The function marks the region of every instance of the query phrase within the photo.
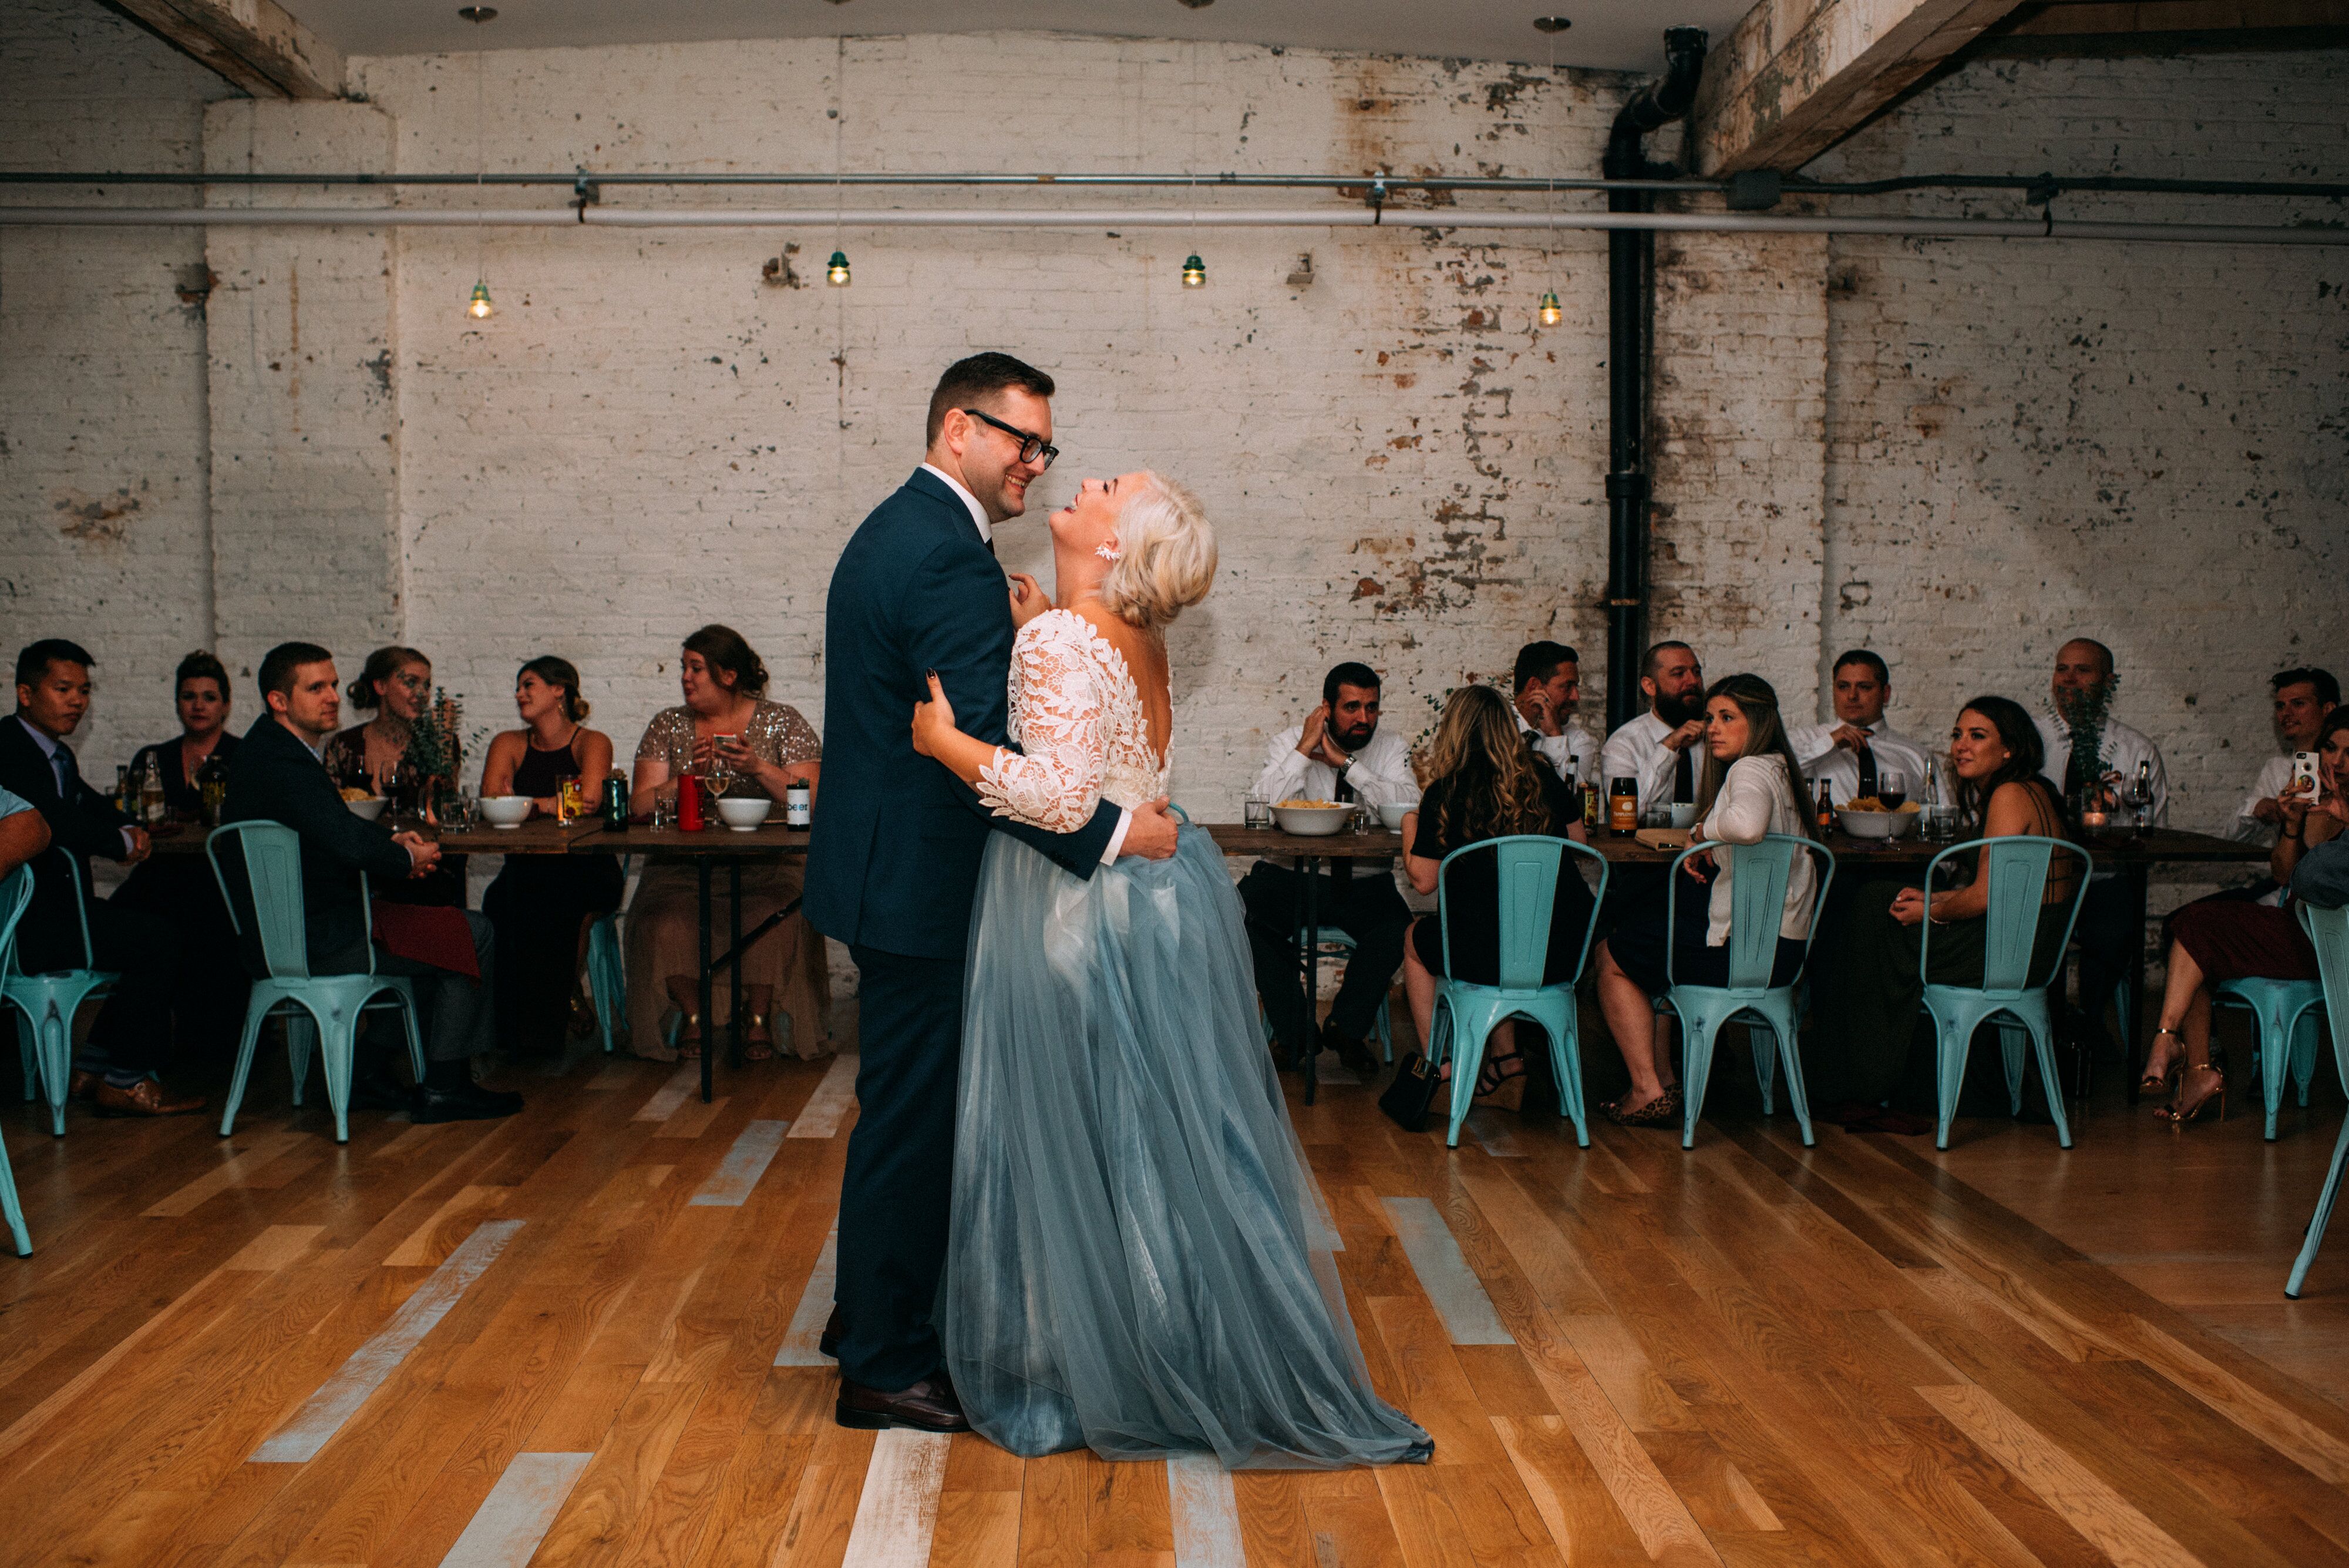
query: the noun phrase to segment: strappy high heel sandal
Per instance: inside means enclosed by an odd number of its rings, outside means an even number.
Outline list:
[[[2186,1086],[2191,1077],[2181,1077],[2178,1093],[2179,1097],[2170,1105],[2158,1110],[2157,1114],[2171,1123],[2174,1130],[2182,1130],[2184,1126],[2198,1119],[2215,1101],[2218,1106],[2218,1120],[2224,1121],[2227,1086],[2225,1075],[2209,1063],[2189,1066],[2188,1073],[2207,1073],[2217,1080],[2216,1086],[2190,1104],[2185,1102]]]
[[[2156,1043],[2165,1034],[2178,1043],[2178,1053],[2160,1075],[2148,1071],[2141,1076],[2138,1086],[2140,1095],[2169,1096],[2173,1094],[2173,1087],[2183,1069],[2185,1062],[2184,1038],[2175,1030],[2165,1026],[2157,1029]]]
[[[1520,1050],[1495,1056],[1487,1056],[1480,1065],[1475,1086],[1475,1099],[1480,1103],[1491,1100],[1513,1082],[1521,1082],[1526,1076],[1527,1065],[1524,1052]],[[1499,1107],[1508,1109],[1520,1108],[1515,1105]]]
[[[769,1021],[767,1013],[745,1010],[745,1026],[742,1054],[745,1061],[766,1061],[774,1057],[773,1043],[769,1029]]]

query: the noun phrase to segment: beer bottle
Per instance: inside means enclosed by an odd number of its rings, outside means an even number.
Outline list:
[[[1817,825],[1822,831],[1831,831],[1836,826],[1829,780],[1823,778],[1818,781],[1816,810]]]

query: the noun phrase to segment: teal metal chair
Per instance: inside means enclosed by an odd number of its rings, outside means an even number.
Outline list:
[[[371,904],[366,876],[361,872],[361,898],[368,939],[369,968],[366,973],[312,976],[308,968],[299,838],[292,829],[274,822],[249,821],[222,826],[207,836],[206,850],[233,927],[242,937],[234,899],[218,857],[223,837],[238,838],[252,895],[252,913],[268,975],[254,981],[234,1073],[220,1130],[228,1137],[246,1087],[261,1026],[273,1014],[284,1015],[295,1107],[302,1105],[314,1031],[319,1042],[336,1142],[347,1142],[347,1116],[357,1024],[364,1011],[397,1011],[404,1022],[412,1068],[420,1083],[425,1064],[412,989],[405,978],[377,975],[373,969]]]
[[[2035,1052],[2060,1147],[2072,1147],[2063,1085],[2056,1070],[2047,987],[2063,971],[2064,957],[2094,866],[2088,852],[2065,841],[2035,836],[2011,836],[1955,844],[1936,855],[1927,867],[1925,888],[1930,889],[1943,863],[1954,856],[1984,851],[1988,890],[1984,978],[1980,987],[1924,983],[1923,1004],[1936,1028],[1937,1148],[1947,1148],[1973,1033],[1982,1023],[1999,1019],[2004,1067],[2013,1111],[2020,1113],[2025,1041]],[[2034,981],[2029,971],[2050,862],[2058,851],[2078,857],[2077,885],[2050,971]],[[1920,929],[1920,979],[1928,976],[1932,927],[1929,920]]]
[[[10,967],[15,930],[32,897],[33,877],[30,867],[20,866],[0,881],[0,972]],[[29,1256],[32,1248],[5,1144],[0,1142],[0,1218],[4,1218],[19,1256]]]
[[[2344,1085],[2349,1085],[2349,1030],[2336,1021],[2349,1020],[2349,909],[2319,909],[2301,903],[2297,915],[2317,952],[2323,987],[2330,1017],[2336,1022],[2332,1033],[2336,1065]],[[2349,1119],[2345,1119],[2301,1249],[2285,1286],[2286,1296],[2297,1299],[2318,1251],[2349,1162]]]
[[[22,973],[11,943],[0,970],[0,996],[17,1010],[20,1049],[25,1059],[26,1097],[31,1098],[36,1073],[50,1108],[53,1136],[63,1136],[70,1076],[74,1021],[83,1003],[107,996],[119,978],[117,973],[95,969],[79,867],[63,847],[54,847],[45,853],[62,857],[69,864],[85,967],[38,974]]]
[[[2324,1010],[2323,988],[2319,981],[2248,978],[2221,981],[2213,987],[2212,1003],[2243,1008],[2252,1013],[2254,1055],[2264,1097],[2266,1141],[2275,1141],[2287,1073],[2296,1083],[2299,1106],[2308,1106],[2317,1052],[2320,1015]]]
[[[1775,1057],[1783,1049],[1788,1100],[1806,1147],[1815,1142],[1799,1055],[1798,1033],[1800,971],[1785,986],[1771,985],[1785,894],[1795,853],[1814,854],[1822,867],[1813,895],[1811,932],[1805,936],[1805,959],[1835,874],[1834,857],[1825,846],[1806,838],[1772,833],[1754,845],[1733,845],[1713,841],[1692,845],[1671,863],[1667,896],[1667,931],[1676,931],[1683,862],[1708,849],[1732,868],[1729,984],[1722,988],[1679,983],[1672,974],[1672,941],[1666,941],[1668,992],[1658,1001],[1680,1017],[1683,1037],[1683,1148],[1692,1147],[1719,1030],[1732,1022],[1746,1024],[1765,1115],[1773,1114]]]
[[[615,1029],[626,1019],[626,1002],[624,950],[619,932],[620,910],[595,918],[589,925],[585,964],[590,997],[596,1016],[603,1049],[606,1054],[616,1052]],[[627,873],[630,857],[619,857],[624,881]]]
[[[1447,884],[1454,864],[1469,855],[1492,855],[1495,860],[1499,920],[1498,985],[1480,985],[1447,977],[1454,969],[1448,921],[1440,926],[1446,978],[1440,978],[1431,1026],[1428,1056],[1433,1066],[1452,1059],[1452,1098],[1446,1144],[1455,1147],[1475,1094],[1475,1083],[1490,1033],[1506,1019],[1523,1018],[1541,1027],[1547,1035],[1563,1116],[1573,1120],[1578,1147],[1588,1147],[1588,1121],[1580,1067],[1576,989],[1591,945],[1595,918],[1586,926],[1572,971],[1561,982],[1544,983],[1558,877],[1576,873],[1565,864],[1569,853],[1596,862],[1599,869],[1599,900],[1603,901],[1608,867],[1604,857],[1586,846],[1547,836],[1509,836],[1469,845],[1444,857],[1438,869],[1438,916],[1451,902]]]

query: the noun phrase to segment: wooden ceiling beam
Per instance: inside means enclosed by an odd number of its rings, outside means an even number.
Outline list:
[[[343,96],[345,69],[342,55],[272,0],[104,0],[108,5],[256,99],[332,100]]]
[[[2018,0],[1760,0],[1709,57],[1696,102],[1693,140],[1699,173],[1714,174],[1760,167],[1792,171],[1823,152],[2014,10]]]

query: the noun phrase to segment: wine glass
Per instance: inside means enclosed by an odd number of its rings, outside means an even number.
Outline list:
[[[1885,771],[1879,774],[1877,793],[1878,798],[1884,809],[1889,812],[1898,811],[1908,798],[1906,775],[1897,771]]]
[[[2146,836],[2151,832],[2152,793],[2149,780],[2141,777],[2131,780],[2126,786],[2124,800],[2129,811],[2132,829],[2138,836]]]

